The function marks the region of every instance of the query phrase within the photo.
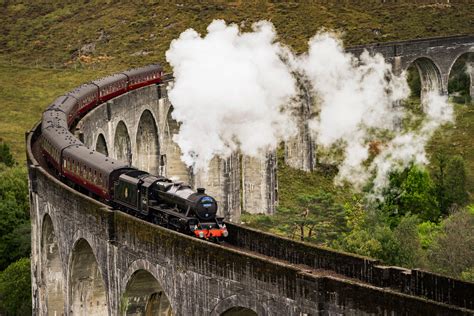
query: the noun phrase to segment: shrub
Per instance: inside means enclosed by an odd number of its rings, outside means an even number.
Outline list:
[[[31,283],[30,260],[29,258],[23,258],[8,266],[4,271],[0,273],[0,309],[3,315],[16,315],[20,316],[27,315],[31,315],[31,311],[32,307],[31,302]]]

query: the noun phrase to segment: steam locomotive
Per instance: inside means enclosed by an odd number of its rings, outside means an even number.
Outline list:
[[[160,225],[207,240],[220,241],[229,235],[222,218],[216,216],[218,207],[216,200],[205,193],[205,189],[199,188],[196,192],[188,185],[142,171],[88,148],[69,131],[84,114],[98,105],[120,94],[145,86],[162,82],[163,72],[161,65],[156,64],[127,71],[85,84],[58,98],[43,112],[39,143],[44,160],[48,166],[62,181],[79,190],[103,201],[115,208]]]

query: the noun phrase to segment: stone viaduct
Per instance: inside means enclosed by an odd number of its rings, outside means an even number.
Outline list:
[[[148,223],[115,210],[74,190],[57,180],[39,165],[32,148],[41,131],[37,126],[27,136],[27,149],[32,227],[32,273],[33,315],[327,315],[340,314],[363,315],[412,315],[469,315],[474,314],[474,284],[448,278],[423,271],[384,266],[372,259],[338,252],[259,232],[227,221],[230,237],[225,244],[219,245],[198,240]],[[241,209],[272,213],[277,199],[276,162],[275,153],[261,160],[236,155],[228,159],[215,159],[209,175],[192,176],[186,166],[179,162],[179,148],[172,142],[172,136],[180,126],[170,117],[172,107],[166,96],[166,83],[158,86],[147,86],[120,96],[98,107],[83,118],[74,132],[88,146],[153,173],[176,177],[198,186],[205,186],[220,202],[223,213],[229,220],[238,221]],[[474,37],[445,38],[447,50],[453,52],[451,66],[462,53],[472,52]],[[287,162],[307,171],[314,162],[309,152],[290,155],[287,149]],[[299,138],[300,150],[312,147],[303,134]],[[394,64],[406,67],[411,63],[402,58],[386,55],[398,61]],[[410,42],[386,44],[393,47],[412,47]],[[441,54],[440,39],[435,39],[436,49]],[[444,80],[439,79],[441,91],[445,93]],[[430,55],[436,68],[441,61]],[[420,56],[434,50],[426,46]],[[420,71],[431,69],[417,66]],[[413,56],[406,60],[417,61]]]
[[[407,70],[413,64],[419,72],[421,84],[421,99],[423,100],[427,92],[435,90],[444,95],[448,94],[448,81],[454,64],[462,57],[467,57],[467,68],[470,79],[470,95],[474,101],[474,35],[463,35],[461,36],[445,37],[392,42],[352,47],[345,50],[357,56],[366,50],[372,54],[382,54],[388,63],[390,62],[395,73],[399,74]],[[317,163],[317,158],[315,152],[316,147],[306,123],[311,114],[311,104],[303,104],[300,110],[301,114],[301,122],[299,134],[294,140],[287,143],[285,147],[285,160],[290,166],[307,171],[314,170]]]

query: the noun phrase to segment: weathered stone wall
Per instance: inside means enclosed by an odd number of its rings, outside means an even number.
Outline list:
[[[293,168],[305,171],[314,171],[316,164],[316,144],[311,133],[308,123],[314,113],[315,101],[308,89],[309,83],[300,82],[299,85],[299,98],[300,106],[296,108],[298,121],[297,124],[298,131],[296,136],[285,142],[285,163]]]
[[[243,249],[290,262],[294,264],[307,266],[316,269],[324,269],[336,272],[342,275],[369,283],[370,285],[382,287],[410,295],[422,296],[448,304],[452,304],[472,309],[474,308],[474,284],[445,277],[417,269],[412,270],[396,267],[390,267],[384,266],[377,260],[327,249],[308,244],[298,242],[262,232],[238,225],[228,223],[229,242]]]
[[[270,152],[263,158],[257,158],[245,156],[241,156],[242,180],[242,206],[243,210],[253,214],[261,213],[274,214],[278,198],[277,167],[277,163],[276,152]]]

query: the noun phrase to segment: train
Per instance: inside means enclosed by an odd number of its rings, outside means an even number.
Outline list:
[[[121,94],[149,85],[162,83],[164,77],[162,68],[158,63],[109,76],[80,86],[66,94],[59,97],[43,112],[41,123],[41,135],[39,139],[39,147],[47,167],[62,181],[80,191],[104,202],[116,209],[171,229],[206,240],[221,242],[229,235],[222,217],[217,216],[218,204],[214,198],[206,194],[204,188],[199,188],[195,191],[187,184],[143,171],[87,147],[77,138],[70,131],[87,112],[99,105]]]

